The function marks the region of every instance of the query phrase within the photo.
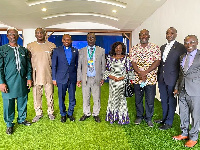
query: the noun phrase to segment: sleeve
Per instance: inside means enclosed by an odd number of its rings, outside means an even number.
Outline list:
[[[78,69],[78,63],[79,53],[77,49],[76,50],[76,60],[75,61],[77,62],[75,62]]]
[[[128,78],[131,80],[135,79],[134,78],[134,71],[132,65],[131,60],[128,56],[126,59],[126,61],[125,65],[127,74],[125,76],[126,80]]]
[[[82,81],[82,71],[83,57],[83,49],[81,49],[80,51],[79,49],[78,59],[78,63],[77,76],[77,81]]]
[[[101,64],[102,62],[101,66],[102,64],[102,71],[101,76],[102,78],[105,71],[105,67],[106,63],[105,58],[105,49],[103,49],[102,56]]]
[[[139,53],[137,50],[136,46],[138,45],[134,46],[132,47],[134,48],[131,48],[129,56],[131,61],[136,62],[137,62],[137,53]]]
[[[104,80],[108,79],[111,74],[111,60],[109,55],[107,58],[106,65],[105,69],[106,69],[103,74],[103,78]]]
[[[54,50],[52,56],[52,80],[56,80],[56,76],[57,64],[58,58],[56,52],[56,50]]]
[[[155,46],[155,48],[153,52],[154,60],[155,62],[157,60],[161,60],[161,51],[159,47],[160,46]]]
[[[4,68],[4,59],[3,55],[4,57],[2,47],[0,47],[0,84],[1,84],[5,83],[5,79]]]
[[[31,64],[30,51],[29,53],[28,49],[25,49],[27,54],[26,58],[27,56],[27,80],[32,80],[32,68]]]

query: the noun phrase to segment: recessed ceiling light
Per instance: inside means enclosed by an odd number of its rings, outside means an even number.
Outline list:
[[[40,9],[44,12],[46,12],[48,10],[45,8]]]
[[[117,13],[117,10],[112,10],[113,13]]]

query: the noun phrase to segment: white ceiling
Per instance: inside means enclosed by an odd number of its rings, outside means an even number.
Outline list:
[[[63,0],[51,2],[29,6],[32,2],[45,1],[50,1],[48,0],[0,0],[0,24],[0,28],[6,28],[2,24],[18,28],[19,29],[25,29],[41,27],[50,28],[73,29],[106,29],[129,30],[133,30],[137,27],[144,21],[162,5],[167,0]],[[124,8],[104,3],[105,1],[110,2],[114,2],[118,4],[121,4],[127,8]],[[66,16],[55,17],[48,19],[43,19],[44,17],[48,17],[56,15],[63,15],[69,14]],[[47,8],[47,12],[42,12],[41,10],[43,7]],[[113,9],[117,10],[117,13],[111,13]],[[107,18],[108,16],[112,19]],[[100,17],[95,15],[100,15]]]

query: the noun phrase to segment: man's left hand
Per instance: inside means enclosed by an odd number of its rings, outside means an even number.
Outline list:
[[[27,85],[29,90],[32,86],[32,80],[27,80]]]
[[[104,80],[101,80],[100,83],[101,87],[104,83]]]

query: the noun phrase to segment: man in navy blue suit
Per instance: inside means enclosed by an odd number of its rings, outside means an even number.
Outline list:
[[[53,84],[58,87],[59,103],[60,112],[61,116],[61,122],[66,122],[66,114],[70,121],[74,121],[75,119],[73,116],[74,109],[76,102],[75,96],[77,77],[78,55],[78,50],[70,46],[72,42],[71,37],[71,36],[67,34],[63,34],[62,40],[63,46],[54,49],[52,59],[52,72]],[[69,106],[68,111],[66,111],[65,100],[65,98],[66,92],[68,89],[69,97]]]
[[[160,49],[161,51],[161,58],[162,56],[161,62],[158,68],[158,85],[160,93],[161,103],[162,105],[163,115],[162,119],[158,120],[155,120],[156,123],[161,123],[162,125],[158,128],[161,130],[166,130],[172,127],[172,125],[176,108],[177,102],[176,98],[175,98],[173,93],[176,82],[178,78],[180,66],[180,59],[179,59],[182,54],[186,52],[184,45],[176,41],[175,39],[177,36],[177,31],[174,27],[170,27],[166,32],[166,34],[167,44],[162,45]]]

